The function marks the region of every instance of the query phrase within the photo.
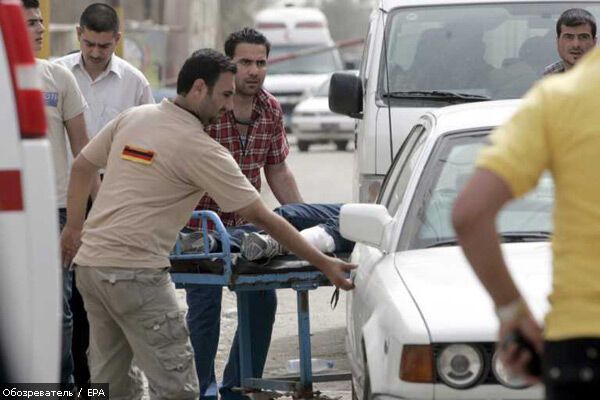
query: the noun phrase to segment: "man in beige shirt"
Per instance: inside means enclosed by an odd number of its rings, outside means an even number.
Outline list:
[[[248,182],[227,150],[203,132],[205,126],[221,113],[232,108],[235,66],[222,54],[213,50],[199,50],[187,60],[179,74],[175,101],[164,100],[159,105],[146,105],[128,110],[112,121],[86,146],[74,162],[68,196],[68,219],[61,238],[63,257],[67,260],[74,258],[78,270],[77,284],[84,299],[90,323],[90,343],[89,356],[92,382],[110,382],[112,399],[141,398],[142,385],[131,369],[132,358],[148,378],[150,393],[158,398],[194,399],[199,395],[192,349],[184,317],[185,311],[179,308],[174,288],[167,271],[170,251],[180,230],[204,193],[209,193],[225,211],[234,211],[266,230],[287,248],[319,267],[335,285],[350,290],[353,284],[344,276],[353,266],[342,261],[328,257],[306,242],[293,227],[267,208],[252,185]],[[105,168],[105,178],[84,227],[85,206],[93,178],[99,168]]]

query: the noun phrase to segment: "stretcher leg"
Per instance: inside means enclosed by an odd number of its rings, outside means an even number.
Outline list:
[[[236,292],[237,298],[238,320],[238,326],[240,353],[240,382],[243,383],[245,379],[254,377],[254,373],[252,365],[252,354],[251,343],[249,302],[247,298],[250,292],[242,291]]]
[[[313,394],[313,388],[311,354],[310,325],[309,300],[308,290],[297,290],[297,306],[298,328],[299,349],[300,367],[300,386],[297,393],[299,398],[310,398]]]

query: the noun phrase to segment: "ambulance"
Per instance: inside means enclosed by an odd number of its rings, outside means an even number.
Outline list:
[[[269,57],[268,72],[263,86],[278,99],[284,112],[286,129],[290,130],[292,113],[295,107],[300,101],[306,89],[318,87],[327,80],[332,72],[343,69],[343,63],[339,52],[331,36],[325,15],[318,8],[288,6],[264,9],[255,15],[255,23],[256,29],[265,35],[272,45]]]
[[[46,136],[46,124],[42,91],[19,0],[0,0],[0,264],[0,363],[4,381],[27,383],[56,383],[59,379],[61,340],[62,286],[59,250],[59,232],[50,144]]]

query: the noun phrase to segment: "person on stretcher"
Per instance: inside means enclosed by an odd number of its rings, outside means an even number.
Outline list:
[[[296,204],[287,204],[274,209],[274,212],[282,217],[295,227],[306,240],[324,253],[350,253],[354,246],[354,242],[344,239],[339,232],[339,215],[342,204],[306,203],[298,203]],[[274,239],[257,226],[252,224],[247,224],[239,226],[226,228],[229,236],[232,252],[239,253],[246,259],[250,261],[287,254],[287,250]],[[185,227],[179,234],[179,241],[183,252],[204,252],[204,242],[201,230],[195,230]],[[209,252],[219,251],[222,246],[218,232],[210,232],[208,236]]]

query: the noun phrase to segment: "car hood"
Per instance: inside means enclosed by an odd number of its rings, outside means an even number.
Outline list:
[[[268,91],[274,94],[281,93],[302,93],[307,89],[319,85],[328,78],[329,74],[275,74],[273,75],[267,75],[263,86]]]
[[[418,250],[398,253],[395,259],[396,268],[411,294],[429,330],[432,342],[439,342],[474,341],[497,341],[498,323],[491,299],[475,275],[459,247],[453,246],[442,248]],[[536,318],[541,322],[549,307],[547,299],[551,285],[551,246],[548,242],[502,244],[502,250],[512,276]]]

